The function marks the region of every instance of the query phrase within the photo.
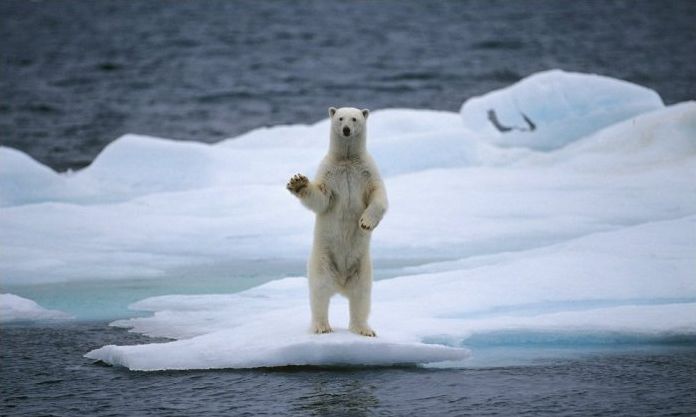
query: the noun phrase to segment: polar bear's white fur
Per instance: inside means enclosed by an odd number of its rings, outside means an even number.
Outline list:
[[[348,297],[350,306],[350,330],[360,335],[375,336],[375,331],[367,324],[371,302],[372,266],[369,250],[371,233],[382,219],[388,205],[385,187],[373,160],[366,150],[366,121],[370,111],[351,108],[337,108],[330,107],[331,126],[329,151],[320,164],[315,180],[310,182],[305,176],[298,174],[291,178],[287,187],[305,206],[316,214],[313,246],[308,265],[310,300],[312,315],[312,330],[316,333],[327,333],[332,331],[328,318],[330,299],[336,292]]]

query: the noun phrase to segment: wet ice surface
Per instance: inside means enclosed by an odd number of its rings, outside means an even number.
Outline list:
[[[504,358],[505,362],[482,361],[467,369],[428,369],[409,367],[383,368],[285,368],[252,370],[188,371],[144,373],[96,365],[74,353],[112,343],[133,344],[153,340],[108,327],[103,323],[79,323],[52,327],[4,326],[0,331],[3,347],[0,352],[0,414],[22,416],[79,414],[101,416],[161,415],[182,416],[211,415],[385,415],[389,416],[500,415],[572,416],[577,415],[663,416],[695,413],[696,357],[693,341],[676,341],[654,345],[628,343],[620,347],[554,347],[507,345],[501,338],[497,347],[473,347],[475,358],[489,357]]]
[[[273,260],[239,260],[216,266],[210,269],[200,268],[180,271],[179,275],[172,274],[159,278],[130,278],[114,280],[88,280],[73,282],[51,282],[25,285],[21,284],[11,285],[0,283],[0,291],[7,292],[35,301],[40,305],[68,313],[77,320],[113,320],[148,314],[128,307],[135,302],[149,297],[170,294],[226,294],[239,292],[271,281],[289,276],[299,276],[306,272],[306,260],[297,259],[281,261]],[[403,274],[405,268],[435,261],[435,259],[390,260],[380,259],[375,262],[374,276],[375,280],[388,279]],[[192,279],[190,274],[195,274],[196,278]],[[230,276],[230,271],[234,271],[234,276]]]

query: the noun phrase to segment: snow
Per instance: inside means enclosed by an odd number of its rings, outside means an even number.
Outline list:
[[[45,309],[32,300],[12,294],[6,293],[0,295],[0,323],[35,321],[60,320],[66,320],[71,319],[71,316],[61,311]]]
[[[368,147],[380,167],[390,196],[390,211],[373,235],[373,259],[419,266],[395,268],[396,278],[375,282],[372,322],[380,337],[372,340],[347,333],[347,302],[337,297],[331,306],[335,334],[316,336],[308,333],[307,289],[304,277],[289,277],[235,294],[179,295],[146,298],[131,307],[153,315],[113,323],[143,334],[176,339],[170,342],[135,346],[106,346],[89,353],[88,357],[140,370],[343,364],[381,365],[467,362],[469,342],[491,343],[502,334],[541,335],[567,340],[621,337],[631,340],[657,340],[696,332],[696,102],[665,106],[654,91],[624,81],[556,70],[535,74],[510,87],[465,102],[460,113],[402,109],[374,110],[369,118]],[[243,262],[305,262],[312,240],[313,217],[285,189],[286,180],[297,171],[311,176],[327,148],[327,119],[314,124],[264,128],[212,145],[126,134],[109,145],[88,168],[69,174],[57,174],[18,151],[0,146],[0,272],[5,286],[57,282],[211,276],[233,280]],[[501,132],[489,121],[488,109],[494,109],[500,125],[530,126],[521,113],[535,124],[534,132]]]

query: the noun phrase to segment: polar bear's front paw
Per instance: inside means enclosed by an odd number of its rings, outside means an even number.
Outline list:
[[[378,221],[368,214],[364,213],[361,217],[359,221],[360,228],[366,231],[371,231],[377,227]]]
[[[318,334],[322,334],[334,332],[328,323],[313,323],[312,325],[312,329],[313,333]]]
[[[352,323],[349,327],[350,331],[359,335],[371,337],[376,337],[376,332],[366,324],[362,325],[352,325]]]
[[[293,194],[298,195],[309,185],[309,181],[307,177],[306,177],[301,174],[296,174],[291,178],[287,184],[286,188]]]

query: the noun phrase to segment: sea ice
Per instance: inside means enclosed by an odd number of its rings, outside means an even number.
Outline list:
[[[134,303],[133,309],[153,312],[152,316],[113,323],[147,335],[174,338],[173,342],[133,346],[107,346],[88,353],[89,357],[139,370],[296,365],[429,363],[465,359],[468,342],[507,332],[569,332],[580,335],[603,333],[658,338],[668,335],[694,335],[696,324],[696,102],[665,106],[653,90],[599,76],[552,71],[534,75],[508,88],[466,102],[459,113],[398,109],[375,111],[370,116],[368,148],[379,164],[389,193],[390,210],[373,237],[373,258],[422,265],[398,270],[397,278],[375,282],[372,322],[380,337],[371,340],[347,333],[346,301],[337,298],[331,308],[335,335],[309,335],[305,278],[285,278],[237,294],[157,297]],[[0,146],[0,272],[3,286],[52,282],[204,275],[235,280],[236,271],[228,266],[246,260],[304,262],[310,249],[313,217],[284,190],[287,179],[298,171],[311,177],[327,146],[327,119],[314,124],[264,128],[212,145],[126,134],[109,145],[89,167],[73,173],[57,174],[18,151]],[[489,110],[494,109],[496,124],[533,129],[502,131],[492,123]]]
[[[388,365],[462,360],[469,354],[464,348],[469,337],[492,334],[503,331],[568,333],[595,335],[600,332],[646,338],[679,334],[696,335],[696,280],[692,279],[696,266],[696,239],[681,230],[696,230],[696,215],[675,220],[651,222],[610,232],[597,233],[543,248],[423,266],[412,275],[376,282],[373,291],[372,323],[379,336],[375,340],[347,333],[348,310],[345,300],[335,298],[331,313],[335,334],[315,335],[309,333],[305,278],[285,278],[238,294],[201,296],[166,296],[147,299],[133,305],[134,309],[153,311],[154,316],[118,321],[112,324],[151,336],[181,339],[173,342],[134,346],[106,346],[88,353],[87,357],[136,370],[266,367],[288,365]]]
[[[310,175],[325,149],[325,140],[318,137],[314,146],[304,146],[305,135],[312,127],[278,127],[288,135],[283,146],[253,148],[252,133],[238,143],[232,140],[215,145],[183,143],[130,135],[109,145],[91,167],[68,176],[51,173],[47,178],[56,179],[46,195],[40,196],[41,186],[0,188],[0,227],[4,239],[0,265],[4,285],[73,280],[162,277],[199,267],[227,277],[230,260],[267,258],[300,260],[308,256],[313,218],[283,189],[288,177],[299,171]],[[398,138],[375,135],[370,145],[384,170],[391,201],[390,212],[375,235],[374,251],[377,258],[410,259],[449,259],[498,251],[525,249],[620,226],[693,213],[694,198],[692,145],[694,104],[688,103],[644,114],[613,126],[611,133],[573,144],[583,150],[562,149],[551,153],[495,147],[463,128],[458,131],[451,126],[455,113],[404,111],[404,124],[434,117],[433,133],[404,133]],[[13,171],[3,174],[1,182],[23,184],[23,172],[43,172],[40,166],[28,158],[19,158]],[[401,111],[376,112],[372,117],[378,127],[383,113],[393,126]],[[18,151],[0,147],[0,159],[18,156]],[[276,129],[265,129],[256,134],[262,143]],[[185,161],[193,151],[192,159],[206,159],[206,163],[193,161],[191,171]],[[129,159],[156,166],[138,169]],[[121,158],[130,169],[116,168]],[[34,203],[26,203],[29,194]]]
[[[45,309],[32,300],[12,294],[7,293],[5,294],[0,294],[0,323],[32,321],[61,320],[66,320],[71,319],[71,316],[61,311]]]
[[[490,137],[492,142],[499,145],[528,147],[545,150],[558,148],[589,134],[601,128],[648,111],[659,109],[665,105],[657,93],[644,87],[624,81],[597,75],[551,70],[532,75],[511,86],[467,100],[460,110],[466,126],[482,135]]]

